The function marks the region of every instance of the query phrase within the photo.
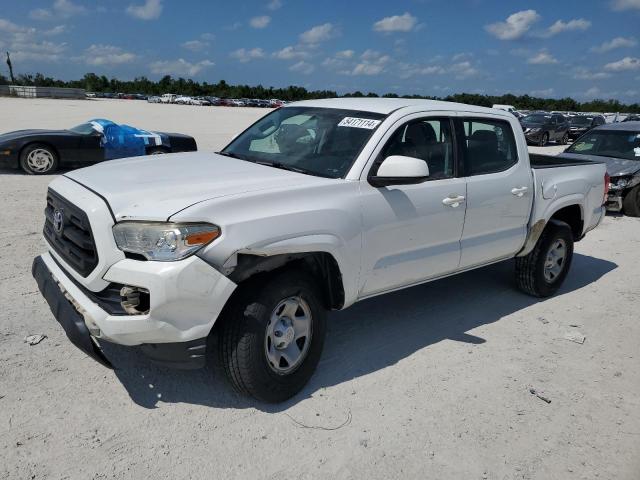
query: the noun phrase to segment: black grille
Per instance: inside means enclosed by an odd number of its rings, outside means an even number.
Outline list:
[[[43,233],[48,242],[64,261],[80,274],[85,277],[93,271],[98,263],[98,256],[88,217],[85,212],[52,190],[48,190],[47,197],[47,206],[45,210],[45,223]]]

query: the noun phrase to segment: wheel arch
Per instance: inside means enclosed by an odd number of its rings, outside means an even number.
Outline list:
[[[230,280],[239,285],[254,281],[264,281],[275,274],[287,268],[298,268],[309,272],[317,281],[322,291],[323,299],[326,308],[336,310],[343,308],[345,304],[345,291],[343,277],[338,261],[332,254],[326,251],[312,251],[308,252],[284,253],[267,256],[249,253],[237,253],[235,260],[236,264],[231,273],[227,275]]]

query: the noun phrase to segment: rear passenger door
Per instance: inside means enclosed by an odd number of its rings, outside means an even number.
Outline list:
[[[512,256],[524,245],[533,194],[531,170],[527,162],[519,161],[518,146],[510,122],[497,118],[461,118],[456,119],[456,134],[458,146],[462,159],[462,167],[467,183],[466,216],[461,241],[461,269],[487,263]],[[526,147],[522,147],[522,154],[526,154]]]

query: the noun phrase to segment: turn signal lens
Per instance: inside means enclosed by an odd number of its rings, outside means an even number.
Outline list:
[[[213,230],[189,234],[185,236],[185,243],[188,245],[193,245],[206,244],[212,241],[218,237],[220,233],[219,229],[217,230]]]

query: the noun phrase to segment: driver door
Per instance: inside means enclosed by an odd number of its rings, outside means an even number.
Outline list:
[[[82,136],[80,140],[77,155],[78,161],[81,163],[96,163],[105,160],[104,149],[101,144],[102,134],[98,132],[94,131],[92,133]]]
[[[429,116],[413,115],[392,127],[374,153],[374,161],[370,169],[366,169],[361,184],[363,220],[362,280],[360,286],[360,297],[365,297],[417,283],[455,271],[459,267],[461,252],[460,244],[465,216],[466,183],[464,178],[458,178],[453,136],[453,124],[449,116]],[[412,185],[395,185],[376,188],[367,181],[367,175],[375,175],[380,164],[390,155],[410,156],[424,160],[429,168],[428,181]]]

